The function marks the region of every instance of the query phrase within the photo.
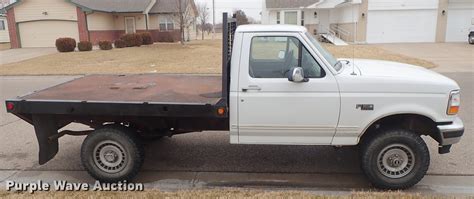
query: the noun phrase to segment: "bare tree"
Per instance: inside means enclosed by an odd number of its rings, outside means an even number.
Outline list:
[[[238,25],[242,25],[249,24],[249,19],[245,12],[242,10],[236,10],[235,9],[234,14],[236,17],[237,23]]]
[[[200,3],[199,5],[198,3],[197,12],[198,10],[199,20],[200,28],[202,36],[202,40],[204,40],[204,33],[206,30],[206,25],[209,18],[209,14],[208,10],[207,3]]]
[[[203,35],[205,33],[207,33],[209,36],[212,31],[213,31],[213,27],[211,23],[206,23],[203,27],[201,24],[197,24],[197,28],[196,29],[202,30]]]
[[[190,31],[189,30],[195,20],[195,15],[191,0],[175,0],[176,2],[176,7],[177,13],[175,16],[175,20],[179,27],[181,38],[180,42],[184,45],[185,43],[185,30],[187,30],[188,35],[188,39],[189,37]]]
[[[210,23],[206,23],[204,27],[204,31],[206,31],[209,36],[210,34],[214,29],[212,24]]]

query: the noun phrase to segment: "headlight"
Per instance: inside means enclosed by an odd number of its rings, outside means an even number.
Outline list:
[[[459,111],[461,101],[460,92],[461,91],[452,91],[450,95],[447,112],[448,115],[456,115]]]

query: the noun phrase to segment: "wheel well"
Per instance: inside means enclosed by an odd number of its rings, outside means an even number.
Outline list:
[[[360,141],[363,142],[370,139],[377,134],[378,130],[382,128],[403,128],[411,131],[419,135],[426,135],[431,137],[440,143],[440,139],[436,123],[432,119],[422,115],[414,114],[398,114],[396,115],[392,115],[384,117],[374,122],[366,129],[361,138]]]

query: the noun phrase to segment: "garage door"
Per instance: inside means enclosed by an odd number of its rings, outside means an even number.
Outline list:
[[[466,42],[469,33],[469,29],[474,26],[472,23],[474,23],[474,7],[472,3],[462,2],[456,2],[450,1],[449,6],[447,18],[447,23],[446,42]]]
[[[54,47],[56,39],[62,37],[68,37],[75,38],[78,42],[79,35],[77,22],[65,21],[37,21],[33,22],[27,22],[19,23],[20,40],[22,47]]]
[[[369,11],[368,17],[367,38],[367,43],[386,43],[409,42],[435,42],[437,13],[436,10],[416,10],[383,10]]]

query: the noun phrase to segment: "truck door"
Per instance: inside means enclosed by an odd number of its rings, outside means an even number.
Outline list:
[[[241,53],[238,90],[238,142],[245,144],[293,144],[309,145],[330,144],[335,133],[339,117],[340,97],[336,80],[330,71],[323,65],[318,53],[314,52],[299,33],[245,33],[243,39]],[[288,71],[293,67],[302,67],[309,82],[297,83],[288,81]]]

